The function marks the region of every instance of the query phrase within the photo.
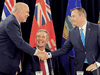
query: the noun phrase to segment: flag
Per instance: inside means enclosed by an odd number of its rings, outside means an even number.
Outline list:
[[[56,42],[54,29],[53,24],[51,13],[50,5],[49,0],[36,0],[35,8],[35,12],[34,13],[32,26],[31,31],[29,43],[32,47],[35,47],[36,45],[35,40],[37,31],[40,29],[44,29],[48,31],[49,33],[49,41],[47,45],[48,48],[53,51],[56,50]]]
[[[71,18],[71,14],[70,10],[76,7],[81,7],[81,1],[79,0],[68,0],[68,4],[66,12],[65,22],[64,25],[62,39],[62,47],[63,45],[66,40],[68,36],[69,30],[71,30],[74,26],[72,24]],[[67,75],[69,75],[69,68],[68,57],[69,55],[74,56],[75,56],[75,52],[73,48],[69,53],[65,55],[60,57],[61,62],[65,70]],[[71,66],[72,71],[72,75],[73,75],[73,70],[74,64],[71,64],[72,68]],[[72,61],[73,63],[73,60]]]
[[[11,11],[16,2],[16,0],[5,0],[3,9],[2,13],[1,20],[2,21],[11,14]]]
[[[100,26],[100,11],[99,14],[99,19],[98,23]]]

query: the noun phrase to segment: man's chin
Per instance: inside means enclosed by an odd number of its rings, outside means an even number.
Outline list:
[[[25,23],[27,21],[24,21],[20,23]]]
[[[76,26],[78,25],[74,24],[72,25]]]

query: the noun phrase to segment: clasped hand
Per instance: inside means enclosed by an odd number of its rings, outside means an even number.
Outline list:
[[[42,60],[44,60],[48,59],[48,54],[45,52],[38,51],[36,55],[37,56]]]

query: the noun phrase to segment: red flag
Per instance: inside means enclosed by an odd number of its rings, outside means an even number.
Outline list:
[[[34,15],[33,18],[33,22],[31,32],[29,44],[33,47],[37,46],[36,45],[35,40],[37,31],[40,29],[44,29],[48,31],[49,33],[49,40],[48,45],[49,49],[54,51],[55,49],[56,51],[56,42],[54,29],[51,15],[51,11],[50,7],[49,0],[36,0],[35,9]]]

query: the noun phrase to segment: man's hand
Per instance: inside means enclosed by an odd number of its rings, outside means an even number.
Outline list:
[[[95,64],[96,63],[92,64],[86,68],[86,71],[93,71],[97,69],[99,67]]]
[[[36,55],[37,56],[42,60],[44,60],[48,59],[48,54],[45,52],[38,51]]]

